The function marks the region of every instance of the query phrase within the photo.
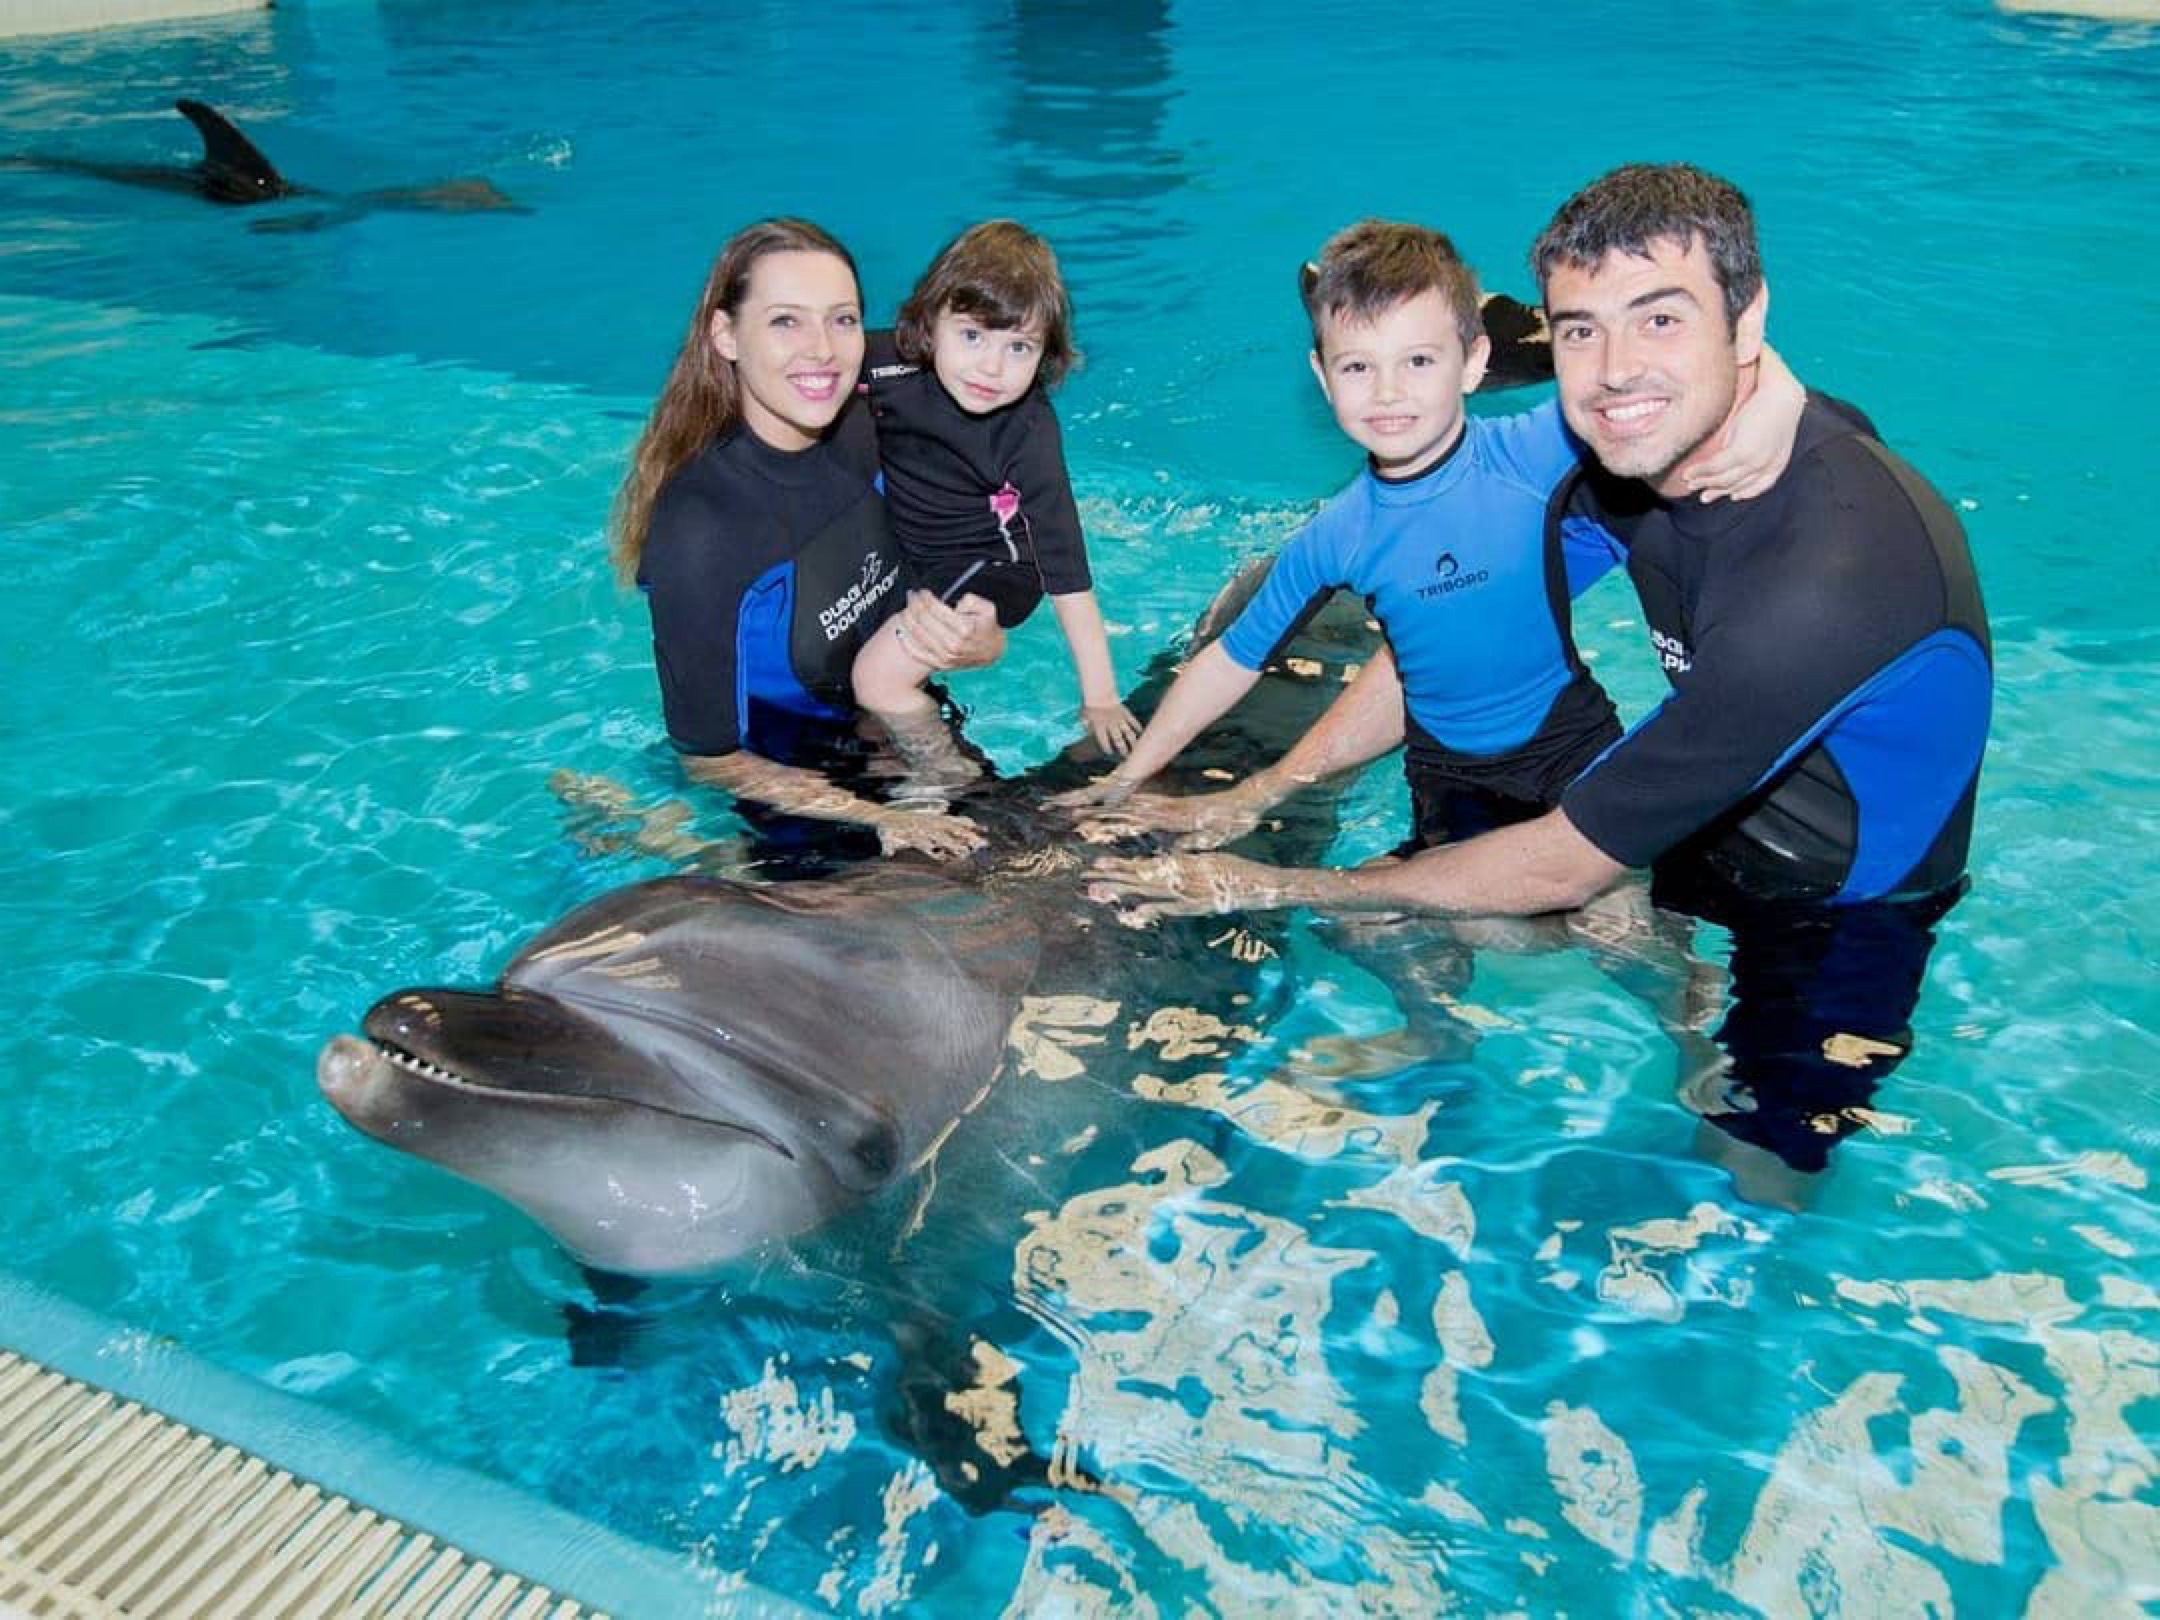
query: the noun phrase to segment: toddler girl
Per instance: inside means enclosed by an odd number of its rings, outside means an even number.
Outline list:
[[[893,333],[871,333],[865,373],[882,463],[889,525],[916,583],[949,602],[974,594],[991,604],[1003,629],[1019,625],[1048,595],[1079,675],[1086,729],[1104,751],[1124,754],[1140,727],[1120,699],[1048,391],[1074,362],[1070,301],[1049,244],[1012,220],[992,220],[966,230],[939,253],[902,307]],[[852,668],[857,704],[903,727],[932,711],[922,684],[936,669],[897,622],[865,643]]]

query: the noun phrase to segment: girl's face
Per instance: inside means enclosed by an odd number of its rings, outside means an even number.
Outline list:
[[[945,390],[967,413],[981,415],[996,411],[1019,400],[1033,384],[1042,359],[1042,331],[1039,323],[1017,328],[990,328],[978,317],[958,312],[948,306],[938,314],[933,327],[932,369]]]
[[[768,253],[754,263],[741,307],[732,315],[721,309],[711,317],[710,340],[717,355],[735,366],[744,421],[760,440],[777,449],[799,452],[815,444],[834,421],[854,389],[864,352],[859,289],[846,262],[830,254],[811,250]]]

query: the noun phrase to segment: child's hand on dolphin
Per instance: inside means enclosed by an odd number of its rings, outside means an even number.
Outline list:
[[[1193,853],[1132,859],[1105,856],[1090,864],[1089,899],[1118,907],[1120,922],[1133,927],[1147,926],[1162,917],[1217,914],[1246,909],[1266,909],[1276,904],[1273,869],[1262,863],[1219,853]]]
[[[1079,835],[1091,842],[1108,843],[1147,835],[1172,834],[1180,851],[1208,851],[1242,837],[1257,827],[1267,806],[1234,787],[1214,793],[1177,796],[1137,792],[1110,804],[1078,824]]]
[[[1139,834],[1171,834],[1181,850],[1198,851],[1232,845],[1255,828],[1267,806],[1232,787],[1216,793],[1136,793],[1098,818],[1096,823],[1116,823],[1119,838],[1133,838]]]
[[[947,813],[923,812],[887,807],[872,824],[878,834],[883,853],[888,856],[913,849],[940,861],[960,859],[984,847],[987,839],[981,828],[967,818]]]
[[[1134,793],[1139,783],[1114,769],[1079,787],[1050,796],[1043,802],[1051,809],[1063,811],[1081,811],[1121,804]]]
[[[1088,732],[1099,749],[1108,754],[1120,757],[1127,755],[1141,734],[1141,725],[1122,701],[1114,698],[1107,703],[1082,705],[1082,718]]]

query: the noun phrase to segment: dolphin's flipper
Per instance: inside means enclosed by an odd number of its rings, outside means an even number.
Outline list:
[[[200,176],[205,194],[220,202],[247,203],[298,194],[302,189],[287,181],[251,141],[217,111],[200,101],[182,98],[174,106],[196,129],[205,145]]]
[[[642,1279],[587,1266],[579,1266],[596,1303],[590,1306],[578,1301],[565,1301],[562,1308],[571,1364],[578,1367],[620,1367],[629,1363],[634,1345],[654,1321],[650,1315],[634,1308],[636,1302],[649,1291],[651,1285]]]
[[[1057,1489],[1103,1492],[1105,1484],[1069,1458],[1044,1458],[1023,1431],[1018,1381],[1024,1367],[987,1336],[987,1323],[959,1324],[920,1310],[901,1313],[888,1323],[899,1362],[893,1381],[882,1392],[878,1414],[890,1434],[928,1466],[946,1495],[971,1515],[1039,1511]],[[1022,1491],[1040,1496],[1032,1502]]]

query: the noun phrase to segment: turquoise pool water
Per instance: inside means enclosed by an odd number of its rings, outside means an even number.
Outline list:
[[[0,150],[122,160],[188,156],[176,93],[226,106],[292,175],[337,192],[484,172],[529,216],[374,214],[313,232],[270,232],[181,196],[0,169],[0,510],[5,512],[4,1062],[12,1101],[1,1267],[28,1283],[651,1543],[702,1572],[720,1608],[781,1591],[815,1610],[910,1612],[2130,1613],[2160,1591],[2154,926],[2159,639],[2143,486],[2154,464],[2139,384],[2160,361],[2160,41],[2151,30],[2001,16],[1988,7],[1499,8],[1387,26],[1356,6],[1018,4],[830,15],[774,6],[722,21],[651,5],[310,3],[218,25],[0,46]],[[518,942],[575,901],[658,867],[584,847],[545,785],[562,766],[670,796],[641,610],[605,577],[599,528],[624,453],[717,240],[748,216],[807,211],[853,244],[883,310],[939,239],[975,216],[1018,213],[1063,250],[1089,356],[1061,403],[1120,667],[1128,675],[1353,465],[1311,396],[1290,272],[1332,228],[1365,211],[1442,223],[1497,287],[1523,291],[1522,248],[1561,196],[1607,165],[1636,156],[1689,156],[1738,178],[1759,205],[1778,342],[1804,376],[1857,401],[1963,511],[1990,593],[2001,684],[1968,898],[1944,928],[1906,1062],[1798,1210],[1748,1199],[1699,1149],[1671,1047],[1646,1011],[1575,954],[1483,955],[1458,1001],[1474,1043],[1335,1082],[1312,1054],[1394,1022],[1385,992],[1303,918],[1254,974],[1256,1021],[1204,1050],[1069,1046],[1087,1080],[1017,1071],[959,1134],[919,1233],[892,1253],[899,1213],[879,1210],[652,1308],[611,1368],[572,1366],[561,1320],[579,1275],[515,1212],[350,1133],[315,1097],[313,1052],[394,983],[489,978]],[[967,1366],[977,1336],[1013,1362],[1019,1432],[1091,1480],[976,1516],[941,1491],[896,1412],[916,1362]],[[964,684],[979,741],[1015,769],[1064,741],[1062,649],[1034,624],[1005,671]],[[1657,691],[1629,593],[1614,585],[1585,602],[1578,633],[1631,715]],[[1372,853],[1399,835],[1398,789],[1381,770],[1352,795],[1340,855]]]

